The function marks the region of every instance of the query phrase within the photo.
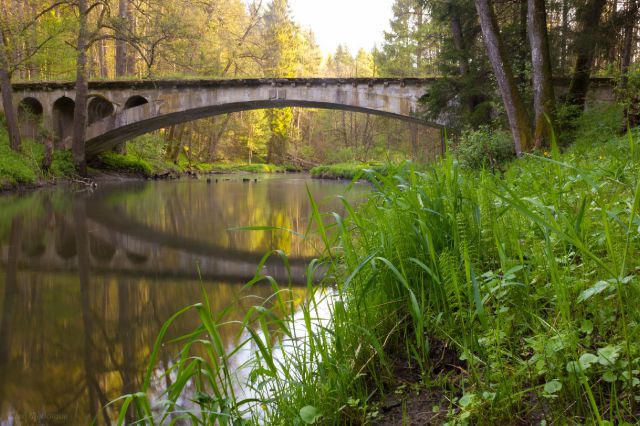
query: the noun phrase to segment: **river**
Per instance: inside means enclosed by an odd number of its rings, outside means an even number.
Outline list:
[[[230,319],[241,319],[249,306],[258,304],[272,294],[267,284],[245,289],[243,285],[255,275],[257,265],[265,253],[278,249],[288,253],[292,275],[275,256],[261,270],[285,285],[290,278],[300,300],[305,296],[304,277],[305,263],[319,254],[319,240],[305,239],[285,231],[237,230],[249,226],[272,226],[305,233],[311,214],[307,187],[323,212],[340,211],[339,195],[346,193],[348,186],[334,181],[313,180],[305,175],[217,175],[207,179],[102,183],[96,189],[60,187],[49,188],[22,195],[0,196],[0,424],[87,424],[96,416],[101,424],[113,421],[113,411],[100,409],[121,394],[138,391],[152,346],[163,323],[179,309],[202,300],[202,291],[206,292],[213,311],[221,311],[233,304],[236,308],[228,314]],[[197,325],[196,315],[186,315],[170,329],[168,339],[190,331]],[[175,353],[169,345],[161,354],[158,369],[169,366]],[[226,327],[225,344],[232,345],[239,330]],[[355,201],[368,190],[357,185],[348,195]]]

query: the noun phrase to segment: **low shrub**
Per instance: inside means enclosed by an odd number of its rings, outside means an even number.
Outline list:
[[[52,177],[63,177],[73,175],[77,173],[77,170],[74,163],[73,158],[71,151],[67,150],[61,151],[54,151],[51,165],[48,172]]]
[[[504,164],[511,160],[515,157],[515,153],[513,141],[510,134],[505,131],[499,130],[494,130],[487,126],[482,126],[476,130],[467,130],[463,132],[458,143],[453,146],[453,150],[455,155],[463,167],[474,169],[490,168],[491,169],[502,168]]]
[[[150,176],[154,173],[151,165],[146,161],[129,154],[124,155],[111,152],[107,152],[99,155],[99,166],[106,169],[136,174],[141,174],[146,176]]]
[[[389,166],[378,163],[366,163],[348,162],[329,165],[323,165],[315,167],[310,171],[313,178],[336,179],[353,179],[357,177],[365,179],[367,178],[367,171],[371,171],[383,175],[387,175],[388,173]]]

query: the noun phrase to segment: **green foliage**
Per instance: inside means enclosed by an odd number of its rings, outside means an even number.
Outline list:
[[[208,165],[209,171],[220,172],[238,172],[261,173],[281,173],[285,171],[284,167],[271,164],[236,164],[214,163]]]
[[[12,150],[9,146],[8,141],[5,136],[0,142],[0,186],[4,187],[19,184],[32,184],[37,181],[38,176],[31,163],[28,159]]]
[[[66,177],[71,176],[77,173],[77,170],[74,163],[73,158],[72,152],[67,150],[62,151],[54,151],[51,165],[49,171],[50,174],[55,177]]]
[[[601,141],[609,139],[613,135],[617,135],[626,129],[626,125],[624,115],[624,106],[620,104],[615,104],[611,105],[596,105],[586,110],[575,120],[574,127],[576,130],[572,136],[577,142],[596,141]]]
[[[100,155],[98,160],[101,168],[135,174],[140,174],[144,176],[151,176],[154,171],[150,163],[135,156],[129,154],[125,155],[112,152],[107,152]]]
[[[55,151],[50,168],[47,171],[42,168],[44,157],[44,147],[39,143],[28,140],[22,140],[22,149],[20,153],[13,151],[9,146],[8,137],[5,129],[0,128],[0,188],[12,187],[22,184],[34,184],[40,181],[56,178],[72,176],[76,173],[76,169],[74,165],[71,152],[67,151]]]
[[[486,126],[482,126],[477,130],[465,130],[462,134],[457,144],[454,145],[454,152],[456,157],[464,167],[475,169],[479,169],[486,168],[494,170],[503,166],[509,161],[515,158],[514,144],[510,134],[501,130],[493,130]]]
[[[329,226],[311,197],[314,226],[324,243],[324,259],[310,263],[306,276],[313,277],[322,269],[328,284],[337,284],[336,290],[321,290],[308,283],[309,300],[297,307],[288,301],[289,290],[260,274],[248,286],[265,281],[273,285],[275,304],[254,307],[245,319],[238,348],[228,353],[219,343],[217,328],[229,326],[222,317],[213,317],[206,305],[191,307],[199,312],[203,326],[189,337],[171,374],[176,374],[160,412],[170,415],[190,379],[197,384],[201,412],[188,415],[196,424],[230,424],[239,419],[267,424],[324,423],[364,424],[379,412],[372,394],[388,392],[394,375],[389,357],[404,359],[421,371],[422,386],[441,391],[450,424],[509,424],[524,418],[540,417],[549,423],[637,422],[635,409],[640,391],[640,314],[635,305],[640,293],[637,266],[640,261],[640,182],[636,171],[640,168],[640,131],[598,142],[582,140],[564,154],[554,150],[552,159],[535,155],[513,162],[501,177],[482,171],[461,169],[451,157],[421,172],[406,165],[384,175],[373,174],[374,190],[367,203],[356,209],[345,202],[350,217],[330,216],[336,221]],[[251,396],[257,400],[238,398],[228,363],[236,352],[247,349],[256,355],[247,365]],[[456,354],[445,361],[462,367],[432,370],[439,357],[437,348],[444,345]],[[146,386],[141,393],[124,397],[142,413],[149,412]],[[204,345],[207,359],[191,356],[194,345]],[[163,344],[164,328],[155,348]],[[212,418],[203,413],[227,413]],[[153,373],[153,357],[148,375]]]
[[[387,175],[388,173],[389,166],[378,163],[368,163],[351,162],[347,163],[341,163],[329,165],[323,165],[315,167],[310,171],[313,178],[345,179],[352,180],[355,178],[367,178],[367,172],[378,173],[376,174]]]

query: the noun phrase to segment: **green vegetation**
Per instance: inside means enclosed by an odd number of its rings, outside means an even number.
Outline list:
[[[463,167],[473,168],[477,169],[486,168],[493,170],[502,166],[515,157],[515,152],[513,148],[513,142],[510,136],[507,132],[500,130],[494,130],[487,126],[482,126],[477,130],[467,130],[463,131],[457,143],[453,145],[454,154]]]
[[[595,120],[575,133],[576,142],[562,155],[555,145],[549,154],[531,155],[511,163],[503,175],[463,168],[452,156],[422,172],[407,165],[388,176],[376,172],[372,178],[375,188],[369,202],[355,209],[345,202],[350,217],[321,216],[312,200],[315,227],[325,243],[323,258],[308,265],[309,278],[324,268],[327,290],[317,289],[308,278],[308,302],[298,306],[290,302],[288,289],[261,275],[247,285],[270,282],[275,294],[264,306],[254,306],[246,316],[237,348],[227,352],[218,339],[219,327],[228,327],[223,314],[213,317],[206,304],[193,305],[169,320],[158,338],[142,393],[124,396],[123,414],[132,403],[140,417],[150,422],[151,410],[146,392],[164,335],[176,317],[193,308],[199,313],[203,325],[188,336],[171,374],[176,374],[160,410],[168,417],[185,416],[196,424],[235,424],[242,418],[273,424],[362,424],[381,416],[380,407],[388,394],[409,401],[419,393],[433,395],[429,407],[421,406],[423,419],[448,424],[509,424],[524,418],[547,422],[618,424],[637,422],[640,387],[640,314],[635,305],[640,295],[638,268],[640,261],[640,128],[622,137],[591,139],[601,126]],[[183,415],[178,400],[190,378],[196,387],[195,400],[203,411]],[[230,368],[239,350],[255,351],[256,357],[239,368]],[[248,380],[248,394],[238,395],[235,372],[244,369]],[[399,383],[395,377],[411,370],[412,381]]]
[[[213,163],[208,165],[211,171],[224,173],[231,172],[239,172],[262,173],[282,173],[288,170],[283,166],[278,166],[271,164],[232,164],[220,163]]]
[[[345,162],[347,163],[341,163],[329,165],[323,165],[312,168],[311,173],[312,177],[317,178],[340,179],[347,179],[352,180],[356,178],[358,179],[367,177],[368,173],[373,172],[382,175],[387,175],[389,166],[378,163]]]
[[[154,171],[150,163],[132,155],[124,154],[120,154],[113,152],[105,152],[99,156],[99,167],[105,169],[118,171],[146,176],[151,176]]]
[[[44,181],[48,181],[57,178],[66,177],[74,175],[76,170],[73,161],[70,151],[62,151],[54,152],[50,167],[46,170],[43,166],[45,154],[43,145],[29,140],[24,141],[21,154],[10,149],[6,129],[0,125],[0,188],[12,188],[18,185],[32,185]]]

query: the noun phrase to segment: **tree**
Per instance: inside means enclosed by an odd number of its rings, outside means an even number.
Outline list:
[[[266,59],[264,67],[264,71],[267,77],[274,77],[287,78],[295,76],[297,52],[298,50],[297,27],[292,21],[287,0],[273,0],[269,5],[264,17],[265,25],[265,30],[264,34]],[[270,109],[271,137],[268,144],[267,162],[284,162],[289,129],[293,115],[290,108]]]
[[[75,100],[73,133],[72,150],[74,161],[79,173],[84,176],[87,172],[87,166],[85,154],[85,140],[87,123],[88,85],[87,54],[88,50],[91,46],[98,38],[99,33],[102,28],[102,23],[108,12],[108,5],[100,0],[89,5],[87,0],[76,0],[74,5],[77,9],[78,15],[78,26],[76,50],[76,67]],[[99,14],[96,22],[94,31],[90,31],[89,24],[89,13],[93,10],[98,10]]]
[[[528,8],[527,23],[529,40],[531,51],[531,57],[533,76],[534,110],[534,146],[539,149],[543,144],[544,139],[549,140],[552,129],[552,119],[554,111],[555,98],[553,84],[547,28],[547,18],[545,6],[545,0],[528,0]]]
[[[606,0],[587,0],[581,9],[577,12],[577,24],[580,29],[580,33],[576,38],[576,42],[574,48],[576,52],[576,57],[574,69],[567,97],[567,103],[582,109],[584,106],[589,85],[596,49],[602,35],[600,23]]]
[[[0,45],[0,89],[2,93],[2,99],[9,138],[11,148],[16,151],[20,151],[21,142],[17,116],[13,103],[13,93],[9,69],[8,50],[5,35],[4,21],[0,25],[0,35],[2,38],[2,42]]]
[[[2,93],[2,100],[10,143],[10,147],[15,151],[19,151],[21,147],[20,131],[16,112],[13,102],[13,91],[11,83],[11,78],[14,71],[34,57],[53,37],[55,33],[38,42],[27,44],[26,40],[28,31],[36,26],[40,18],[64,2],[54,2],[39,11],[34,10],[32,17],[26,18],[26,12],[15,13],[6,9],[7,5],[2,1],[2,16],[0,16],[0,89]],[[20,6],[20,2],[15,3],[11,2],[15,6]]]
[[[519,157],[523,150],[528,150],[532,145],[532,136],[524,103],[521,97],[516,84],[508,57],[505,50],[500,34],[496,17],[490,0],[475,0],[476,7],[488,56],[496,78],[508,119],[514,141],[515,152]]]
[[[393,16],[390,22],[390,31],[384,33],[384,42],[377,54],[381,67],[381,74],[385,76],[404,77],[418,77],[432,74],[436,70],[430,65],[429,60],[439,48],[440,40],[438,28],[440,23],[433,21],[428,21],[424,3],[416,0],[396,0],[392,8]]]
[[[125,76],[129,70],[128,66],[129,60],[127,53],[127,37],[131,30],[129,23],[129,0],[119,0],[118,5],[118,18],[117,27],[118,31],[116,35],[115,48],[115,73],[116,77]]]
[[[88,85],[87,69],[86,65],[87,61],[87,50],[89,46],[89,40],[88,19],[89,8],[86,0],[77,0],[78,18],[78,32],[76,50],[77,48],[76,70],[74,123],[72,149],[74,161],[79,172],[83,177],[87,172],[87,167],[85,153],[85,140],[87,121]]]

